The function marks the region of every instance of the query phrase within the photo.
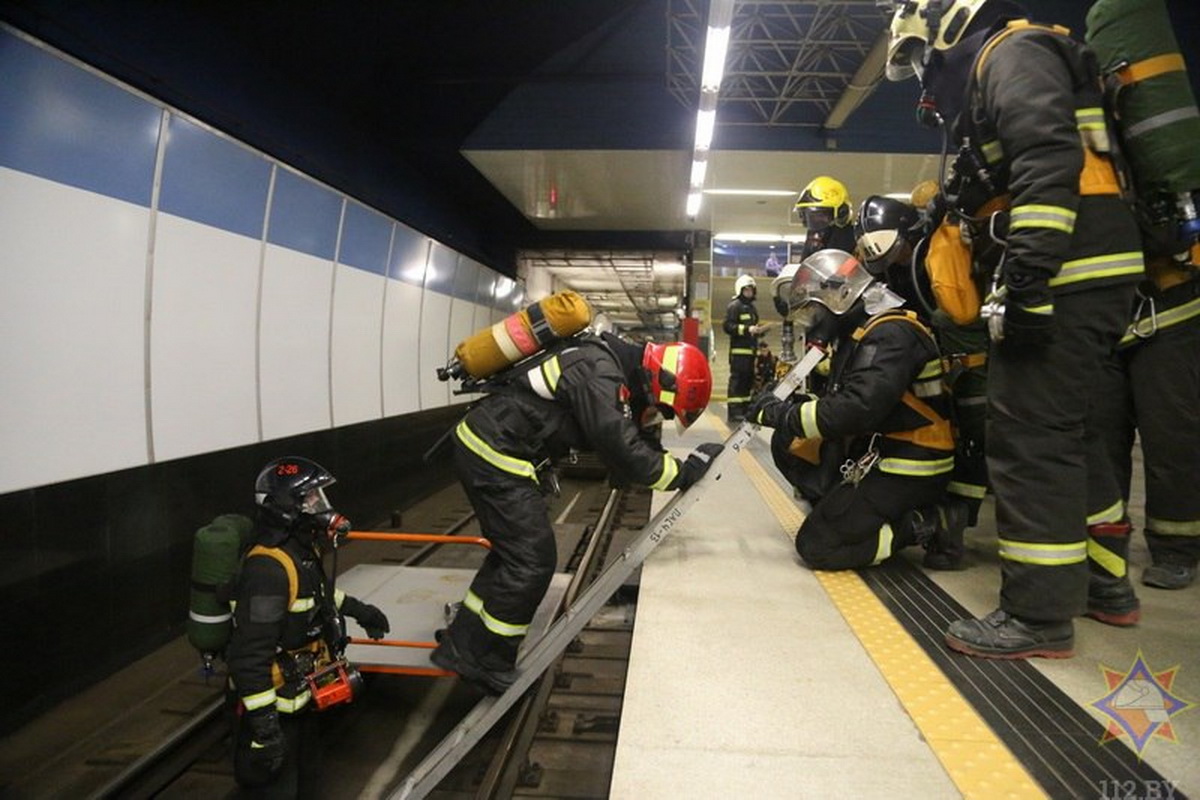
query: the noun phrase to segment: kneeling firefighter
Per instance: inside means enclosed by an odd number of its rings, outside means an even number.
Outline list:
[[[923,522],[944,494],[954,466],[954,445],[942,383],[942,363],[932,334],[913,312],[901,308],[904,301],[848,253],[824,249],[805,260],[795,274],[789,300],[806,329],[809,343],[834,347],[828,386],[822,397],[794,396],[786,402],[766,394],[752,405],[748,420],[777,429],[771,446],[776,465],[812,508],[795,537],[797,553],[813,569],[852,569],[878,564],[906,545],[929,543],[929,529]]]
[[[234,761],[237,783],[263,797],[316,797],[319,787],[319,752],[317,722],[310,710],[350,701],[361,679],[341,656],[346,640],[343,613],[356,619],[372,638],[381,638],[390,628],[386,615],[377,608],[331,588],[321,565],[322,549],[333,537],[350,529],[349,522],[332,508],[323,489],[336,481],[326,469],[304,457],[285,457],[270,462],[260,471],[255,484],[257,512],[254,535],[256,545],[246,553],[232,588],[234,625],[226,652],[230,682],[239,707]]]
[[[698,348],[681,342],[634,344],[610,333],[576,336],[514,367],[511,374],[468,410],[454,432],[456,470],[485,535],[493,545],[448,628],[437,632],[439,645],[430,656],[435,665],[455,672],[486,692],[500,694],[514,682],[517,652],[557,567],[556,541],[543,491],[553,491],[552,460],[580,450],[595,451],[608,468],[614,483],[640,485],[663,491],[682,490],[699,480],[723,445],[706,442],[682,461],[664,451],[655,435],[664,416],[686,428],[698,419],[708,404],[713,383],[707,359]]]

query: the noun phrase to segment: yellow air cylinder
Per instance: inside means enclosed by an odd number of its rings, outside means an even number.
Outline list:
[[[438,371],[439,378],[461,377],[465,374],[478,379],[485,378],[543,349],[554,342],[582,331],[592,322],[592,309],[584,298],[574,291],[566,290],[549,296],[468,337],[456,347],[453,360],[447,367]]]

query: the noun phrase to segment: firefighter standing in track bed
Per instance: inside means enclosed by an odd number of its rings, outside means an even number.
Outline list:
[[[727,421],[731,424],[740,423],[745,417],[745,408],[751,399],[753,387],[757,336],[766,329],[766,325],[759,324],[759,316],[754,303],[756,296],[756,281],[751,275],[740,275],[735,282],[735,294],[728,306],[722,328],[729,337],[729,377],[727,397]]]
[[[235,752],[235,776],[245,796],[269,798],[317,797],[320,787],[320,752],[312,689],[306,677],[335,661],[345,643],[343,613],[356,619],[372,638],[381,638],[389,629],[388,619],[379,609],[336,590],[332,596],[321,565],[321,547],[330,537],[349,530],[349,522],[331,507],[323,489],[336,481],[323,467],[305,458],[289,457],[269,462],[259,474],[255,486],[258,513],[254,547],[246,555],[233,585],[234,626],[226,653],[229,676],[239,707]]]
[[[823,250],[806,259],[797,270],[788,299],[789,306],[809,319],[804,325],[809,342],[835,345],[827,390],[821,397],[803,396],[784,401],[767,394],[753,402],[748,419],[776,430],[771,443],[775,464],[812,507],[794,539],[798,554],[813,569],[854,569],[877,564],[909,544],[929,545],[931,532],[922,522],[932,516],[931,507],[943,497],[953,469],[953,441],[942,384],[941,359],[931,333],[913,312],[902,309],[904,300],[881,283],[853,257],[839,250]]]
[[[904,0],[895,4],[887,68],[890,80],[919,74],[924,92],[919,108],[926,118],[942,122],[961,148],[956,164],[964,183],[981,183],[994,195],[1009,194],[1006,253],[1000,284],[985,308],[994,345],[989,355],[987,453],[989,479],[995,493],[1002,580],[999,608],[984,618],[952,622],[946,633],[947,646],[969,655],[1000,658],[1068,657],[1074,653],[1073,618],[1093,609],[1089,596],[1088,547],[1121,547],[1116,538],[1089,542],[1088,525],[1116,520],[1089,519],[1089,485],[1117,484],[1114,466],[1097,439],[1091,393],[1119,390],[1106,384],[1100,364],[1110,357],[1126,327],[1134,286],[1144,273],[1139,232],[1134,218],[1121,199],[1116,175],[1109,158],[1098,71],[1080,44],[1062,33],[1027,24],[1020,7],[1005,0]]]
[[[517,651],[557,566],[556,542],[542,489],[551,479],[551,459],[566,456],[572,449],[595,451],[609,468],[614,481],[666,491],[682,490],[699,480],[723,445],[703,443],[683,461],[662,450],[656,434],[663,415],[689,427],[703,413],[711,393],[711,375],[706,357],[694,346],[682,343],[636,345],[607,333],[574,338],[514,368],[513,374],[472,407],[455,430],[455,467],[481,526],[492,547],[449,626],[438,634],[439,644],[430,657],[436,665],[456,672],[488,693],[500,694],[514,682]]]

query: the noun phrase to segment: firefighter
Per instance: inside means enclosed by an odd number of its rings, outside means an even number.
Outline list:
[[[230,683],[237,702],[238,719],[234,760],[236,782],[254,796],[278,798],[319,796],[319,745],[312,690],[306,678],[340,657],[345,641],[343,613],[356,619],[372,638],[380,639],[390,628],[386,615],[377,608],[336,590],[332,594],[321,564],[322,549],[331,538],[350,529],[349,522],[332,508],[323,490],[336,481],[326,469],[303,457],[283,457],[269,462],[258,475],[255,485],[257,512],[254,547],[244,557],[232,589],[234,626],[226,653]],[[346,682],[357,681],[357,672],[347,671]]]
[[[913,0],[895,4],[886,71],[892,81],[919,75],[923,92],[917,111],[924,120],[946,126],[960,149],[954,167],[964,195],[973,188],[1008,201],[994,228],[1007,238],[1003,268],[984,308],[992,341],[988,363],[986,454],[989,480],[995,495],[1002,582],[999,607],[984,618],[953,621],[945,634],[948,646],[967,655],[998,658],[1071,657],[1074,646],[1073,618],[1112,602],[1115,598],[1090,594],[1088,545],[1112,551],[1127,549],[1128,537],[1088,542],[1089,488],[1104,483],[1103,495],[1118,497],[1114,464],[1097,442],[1092,394],[1115,390],[1101,366],[1111,355],[1126,326],[1133,291],[1144,270],[1137,224],[1120,198],[1118,180],[1108,157],[1098,74],[1082,46],[1062,33],[1028,24],[1019,6],[1005,0]]]
[[[901,309],[904,301],[846,252],[831,249],[818,252],[799,265],[788,299],[805,330],[810,344],[834,347],[828,387],[820,399],[805,395],[782,401],[769,394],[754,401],[749,420],[775,429],[771,448],[776,465],[803,497],[802,507],[811,508],[795,537],[796,550],[807,565],[815,569],[852,569],[877,564],[909,544],[928,544],[929,528],[923,523],[943,496],[953,469],[953,440],[943,388],[941,360],[931,332],[912,311]]]
[[[770,350],[769,343],[765,340],[760,340],[757,345],[757,351],[754,366],[754,378],[752,392],[754,396],[771,387],[778,377],[778,359]]]
[[[746,405],[750,402],[752,393],[757,336],[766,330],[766,325],[759,323],[759,316],[755,304],[757,283],[752,275],[741,275],[735,281],[734,296],[727,308],[722,328],[729,337],[729,376],[727,398],[727,421],[731,424],[739,423],[744,419]]]
[[[905,298],[907,303],[932,329],[942,356],[946,384],[950,391],[955,437],[954,471],[945,496],[922,520],[928,531],[922,538],[927,540],[923,565],[933,570],[956,570],[965,567],[964,529],[977,523],[978,511],[986,492],[986,471],[982,446],[983,438],[987,335],[981,324],[960,327],[936,306],[928,274],[920,258],[913,259],[930,232],[931,222],[923,210],[931,199],[918,188],[915,192],[919,204],[881,195],[871,195],[862,203],[855,224],[859,250],[869,271],[885,279],[889,287]]]
[[[438,632],[439,644],[430,657],[437,666],[453,671],[486,692],[500,695],[516,678],[515,664],[519,646],[556,569],[556,542],[543,492],[551,481],[551,461],[575,450],[594,450],[609,468],[613,482],[646,486],[663,492],[684,489],[699,480],[723,445],[703,443],[683,461],[664,451],[652,432],[660,428],[663,417],[674,418],[681,428],[692,425],[707,407],[712,381],[707,359],[696,346],[679,342],[634,344],[608,333],[574,339],[564,348],[545,353],[532,366],[472,406],[454,431],[456,469],[491,549],[447,629]]]
[[[832,248],[854,253],[856,239],[854,231],[850,196],[844,184],[830,176],[818,176],[810,181],[801,191],[794,210],[806,229],[806,239],[801,252],[801,261],[819,250]]]
[[[1104,429],[1113,433],[1107,440],[1112,445],[1124,498],[1128,502],[1133,463],[1131,453],[1135,435],[1140,439],[1145,477],[1146,498],[1144,531],[1152,562],[1142,573],[1142,584],[1158,589],[1182,589],[1194,583],[1200,554],[1200,494],[1193,489],[1194,478],[1200,471],[1200,372],[1195,356],[1200,350],[1200,276],[1193,265],[1180,262],[1168,255],[1155,255],[1148,260],[1148,279],[1139,286],[1134,321],[1122,339],[1115,369],[1119,371],[1127,391],[1106,404],[1109,417]],[[1108,560],[1109,571],[1117,576],[1128,574],[1127,559]]]

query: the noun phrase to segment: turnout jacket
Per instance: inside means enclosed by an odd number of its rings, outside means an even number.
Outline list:
[[[622,483],[647,486],[657,490],[675,490],[680,484],[680,461],[644,436],[635,421],[652,403],[648,381],[641,367],[642,348],[605,333],[602,337],[583,336],[572,340],[565,348],[549,353],[533,366],[473,405],[454,432],[465,447],[501,472],[538,482],[538,470],[551,459],[567,455],[571,450],[594,451]]]
[[[248,711],[274,705],[281,713],[294,713],[306,707],[312,698],[304,676],[331,661],[328,638],[342,636],[338,607],[351,611],[360,602],[337,591],[335,597],[328,596],[327,583],[316,551],[281,532],[269,532],[258,540],[283,541],[276,547],[253,548],[244,558],[233,586],[233,627],[225,658],[234,691]],[[290,562],[295,572],[295,600],[290,599],[293,584],[284,560]],[[274,554],[262,553],[269,548]]]
[[[986,166],[993,185],[987,193],[1011,195],[1005,272],[1045,280],[1055,293],[1082,291],[1096,286],[1137,282],[1143,274],[1140,234],[1134,217],[1122,199],[1111,159],[1099,77],[1093,54],[1061,28],[1049,29],[1018,19],[990,37],[977,55],[969,76],[965,111],[960,116],[955,130],[960,143],[967,143]],[[979,178],[964,174],[968,184]]]
[[[942,360],[932,335],[911,311],[892,310],[871,317],[849,337],[841,339],[832,360],[828,389],[822,397],[805,399],[789,408],[783,420],[789,434],[800,439],[850,439],[878,434],[879,470],[894,474],[917,477],[945,474],[953,469],[953,441],[949,419],[949,399],[944,393]]]
[[[758,324],[759,318],[754,302],[745,300],[740,294],[728,304],[723,329],[730,338],[730,356],[744,356],[753,357],[756,353],[756,337],[748,331],[751,326]]]

